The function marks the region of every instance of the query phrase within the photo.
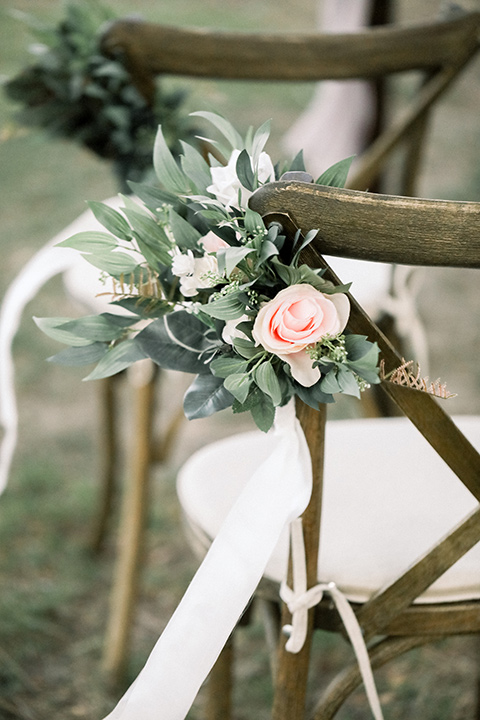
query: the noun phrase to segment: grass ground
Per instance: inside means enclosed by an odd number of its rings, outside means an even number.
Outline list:
[[[68,720],[101,718],[111,707],[117,692],[109,690],[99,670],[116,540],[112,537],[102,558],[94,558],[88,551],[98,492],[97,428],[98,388],[80,382],[83,372],[55,367],[43,361],[57,349],[33,326],[31,315],[75,314],[78,310],[66,300],[59,280],[52,281],[28,307],[14,346],[20,409],[20,440],[9,487],[0,504],[0,720]],[[12,108],[0,94],[0,250],[0,298],[16,273],[36,249],[83,210],[85,199],[101,199],[117,192],[108,167],[73,145],[13,127],[11,119]],[[129,672],[133,678],[182,594],[196,565],[181,534],[173,483],[175,467],[204,436],[226,431],[226,415],[205,425],[206,430],[184,429],[172,463],[155,471],[141,591]],[[389,720],[417,717],[423,720],[462,720],[471,716],[477,659],[475,642],[459,639],[412,653],[378,674],[382,700]],[[431,326],[432,374],[447,379],[452,390],[466,387],[466,376],[474,367],[476,387],[461,394],[452,411],[468,412],[478,408],[480,336],[478,322],[468,325],[464,317],[478,317],[480,310],[479,284],[474,271],[449,275],[440,269],[426,277],[421,298],[422,313]],[[443,103],[435,122],[421,190],[426,196],[478,200],[480,179],[475,151],[480,145],[478,63]],[[163,1],[161,9],[148,0],[136,0],[134,10],[148,18],[173,24],[213,26],[220,28],[310,30],[314,21],[315,2],[307,0],[283,0]],[[280,155],[281,136],[308,101],[312,89],[305,85],[228,83],[201,80],[191,83],[190,109],[215,109],[234,119],[240,130],[273,117],[272,155]],[[240,636],[236,720],[269,718],[270,685],[258,619]],[[55,19],[61,15],[59,0],[0,0],[0,73],[8,76],[26,62],[27,33],[6,12],[12,8]],[[349,652],[342,640],[324,634],[318,637],[316,675],[324,683]],[[362,693],[357,693],[339,716],[339,720],[358,720],[369,717]],[[402,2],[403,11],[431,17],[439,3],[431,1],[420,4]],[[114,5],[117,14],[131,12],[132,2],[117,0]],[[192,720],[201,718],[202,698],[191,712]],[[128,417],[130,398],[126,392],[123,403]],[[466,343],[460,334],[468,327]]]

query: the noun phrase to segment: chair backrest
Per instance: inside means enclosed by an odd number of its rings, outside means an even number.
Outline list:
[[[324,266],[323,254],[418,265],[437,265],[480,268],[480,203],[449,202],[388,196],[324,187],[311,183],[280,181],[266,185],[256,191],[250,200],[250,206],[264,217],[266,223],[279,221],[289,236],[300,227],[303,233],[318,228],[318,235],[304,251],[304,261],[315,267]],[[358,616],[367,638],[384,631],[390,621],[409,605],[480,539],[480,511],[478,509],[399,578],[364,605]],[[474,496],[480,501],[480,456],[431,394],[383,380],[382,387],[417,428]],[[371,341],[377,341],[388,373],[404,361],[352,297],[352,309],[348,328],[353,332],[367,335]],[[311,453],[318,458],[321,434],[310,431],[306,438],[312,444]],[[307,425],[318,422],[314,413],[308,413]],[[328,268],[331,279],[339,281]]]
[[[410,143],[402,191],[406,195],[414,195],[414,182],[418,166],[419,149],[429,110],[479,49],[480,12],[470,12],[452,19],[411,26],[382,26],[354,34],[312,34],[244,33],[178,28],[128,19],[114,22],[103,36],[102,49],[106,54],[123,57],[139,89],[146,98],[153,98],[155,76],[163,74],[230,79],[300,81],[340,80],[353,78],[374,79],[406,71],[419,70],[425,73],[425,82],[402,112],[402,116],[382,132],[365,154],[349,186],[356,189],[370,188],[393,149],[408,136]]]

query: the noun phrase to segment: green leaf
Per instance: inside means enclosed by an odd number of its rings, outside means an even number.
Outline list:
[[[138,343],[134,340],[127,340],[108,350],[104,355],[96,367],[84,380],[86,381],[105,378],[116,374],[124,370],[136,362],[146,358],[145,354]]]
[[[253,248],[238,247],[221,248],[217,253],[219,272],[225,271],[227,277],[229,277],[234,268],[249,254],[253,252]]]
[[[337,379],[337,368],[333,368],[333,369],[329,371],[325,377],[320,380],[320,390],[326,394],[333,394],[341,392],[341,388]]]
[[[254,421],[261,431],[266,432],[272,427],[275,417],[275,409],[270,398],[266,395],[262,393],[259,393],[257,402],[251,408],[251,413]]]
[[[151,216],[147,216],[134,210],[126,209],[125,214],[132,227],[133,232],[137,240],[140,249],[148,264],[154,267],[158,264],[170,266],[172,258],[169,252],[172,245],[165,232]]]
[[[265,239],[263,242],[261,247],[260,252],[259,258],[260,264],[264,263],[265,261],[274,256],[279,254],[279,250],[275,244],[269,240]]]
[[[258,162],[259,157],[265,146],[270,134],[271,125],[271,121],[267,119],[257,130],[253,138],[252,147],[251,154],[255,166]]]
[[[368,343],[372,348],[358,360],[354,361],[347,360],[348,367],[350,368],[368,383],[371,384],[377,384],[380,382],[379,375],[378,361],[379,349],[377,343]]]
[[[295,393],[301,400],[317,411],[319,404],[327,404],[334,403],[335,401],[332,394],[324,392],[321,387],[323,380],[321,379],[314,385],[309,387],[305,387],[295,382]]]
[[[49,357],[47,361],[66,366],[80,366],[89,364],[94,362],[98,362],[105,353],[107,349],[107,343],[95,342],[87,345],[66,348],[53,356]]]
[[[218,114],[207,111],[199,111],[191,113],[192,116],[201,117],[207,120],[213,124],[227,140],[233,149],[239,149],[243,147],[243,141],[240,135],[230,123],[224,118]]]
[[[84,258],[91,264],[101,270],[113,276],[118,278],[121,274],[126,275],[133,273],[138,265],[138,263],[132,256],[122,252],[105,252],[97,253],[94,255],[84,255]]]
[[[83,336],[77,336],[59,327],[70,321],[70,318],[64,318],[60,317],[52,318],[43,318],[33,317],[33,319],[36,324],[46,335],[59,342],[73,346],[78,347],[90,344],[90,341]]]
[[[281,387],[274,369],[271,362],[267,361],[259,365],[254,372],[254,379],[259,388],[267,395],[271,398],[274,406],[277,406],[281,403],[282,397]]]
[[[367,338],[367,336],[354,334],[349,334],[345,336],[345,348],[347,352],[349,362],[355,362],[366,355],[371,351],[373,344]]]
[[[224,320],[232,320],[240,318],[245,311],[245,306],[238,298],[236,294],[231,293],[214,300],[205,305],[202,306],[202,311],[206,314],[217,319]]]
[[[67,247],[72,248],[81,252],[94,253],[99,251],[102,253],[110,251],[117,247],[117,241],[109,234],[99,231],[85,231],[76,234],[65,240],[57,244],[58,247]]]
[[[208,417],[216,412],[231,406],[233,401],[233,397],[224,386],[222,378],[217,378],[209,374],[209,375],[198,376],[193,382],[187,391],[184,397],[184,410],[186,417],[190,420],[198,418]]]
[[[300,150],[292,161],[290,167],[290,171],[301,171],[305,172],[306,170],[303,155],[303,150]]]
[[[237,159],[236,166],[236,173],[241,185],[252,192],[255,188],[255,180],[253,171],[251,165],[251,160],[246,149],[242,150]]]
[[[316,184],[327,186],[343,188],[345,185],[350,167],[355,156],[352,156],[338,162],[330,167],[316,180]]]
[[[110,232],[117,237],[126,240],[131,240],[132,236],[131,230],[125,218],[118,212],[104,203],[94,201],[87,203],[97,220]]]
[[[265,230],[262,216],[248,207],[245,212],[244,222],[246,230],[252,235],[257,235]]]
[[[188,194],[192,189],[188,179],[178,165],[168,147],[164,138],[161,126],[159,126],[154,145],[153,157],[153,161],[155,172],[159,180],[166,189],[176,195]]]
[[[198,319],[184,312],[178,312],[155,320],[137,335],[135,339],[145,354],[161,367],[190,373],[203,373],[208,372],[208,368],[199,356],[201,351],[197,347],[205,339],[202,331],[200,341],[197,335],[198,331],[198,325],[190,326],[188,318],[194,323],[201,323]],[[177,325],[174,318],[177,314],[183,316]],[[183,342],[182,338],[187,337],[187,342]],[[191,327],[192,333],[188,332]]]
[[[178,247],[184,249],[199,250],[198,240],[203,236],[194,227],[171,208],[169,217],[171,229]]]
[[[216,377],[225,378],[232,374],[237,374],[244,373],[248,366],[247,361],[229,357],[221,356],[214,359],[210,364],[211,371]]]
[[[180,201],[175,194],[166,191],[151,185],[129,182],[129,185],[133,191],[145,204],[150,210],[154,212],[164,205],[172,205],[176,206]]]
[[[254,343],[249,340],[240,337],[236,337],[233,341],[233,345],[235,349],[240,355],[248,360],[259,354],[260,352],[264,352],[263,349],[257,347]]]
[[[252,382],[250,374],[246,373],[230,374],[224,381],[224,387],[241,403],[245,402],[247,396]]]
[[[86,316],[81,318],[70,320],[61,325],[59,329],[70,333],[76,337],[82,337],[90,341],[110,342],[119,338],[123,335],[125,328],[133,321],[129,318],[122,318],[122,323],[117,323],[112,320],[112,315],[104,313],[105,314]]]
[[[212,184],[212,179],[209,166],[199,152],[190,145],[181,141],[181,143],[184,154],[181,158],[181,165],[185,175],[193,181],[195,185],[195,192],[198,194],[205,194],[208,186]]]
[[[341,390],[345,394],[351,395],[360,398],[360,389],[354,374],[343,366],[339,366],[337,369],[337,380]]]

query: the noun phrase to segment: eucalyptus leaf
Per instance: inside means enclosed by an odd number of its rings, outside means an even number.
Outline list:
[[[127,340],[113,347],[106,352],[98,364],[90,374],[83,379],[86,381],[100,379],[112,376],[124,370],[136,362],[147,357],[138,343],[134,340]]]
[[[206,375],[199,375],[193,382],[187,391],[184,397],[184,410],[186,417],[190,420],[209,416],[232,405],[233,399],[233,395],[224,387],[222,378],[217,378],[210,374]]]

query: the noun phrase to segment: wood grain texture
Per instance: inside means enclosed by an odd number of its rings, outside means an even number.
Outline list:
[[[401,264],[435,266],[480,267],[480,203],[421,199],[379,194],[321,186],[311,183],[277,181],[263,186],[254,193],[249,202],[250,207],[260,214],[282,213],[288,215],[304,234],[313,229],[319,229],[314,248],[318,253],[351,258]]]
[[[445,65],[469,47],[478,46],[479,12],[471,12],[457,19],[409,26],[378,27],[356,34],[321,34],[315,33],[297,34],[224,32],[207,29],[186,29],[126,19],[113,23],[103,36],[102,51],[113,56],[121,52],[135,67],[149,74],[174,74],[205,77],[294,81],[312,81],[324,79],[371,78],[407,70],[435,68]]]

